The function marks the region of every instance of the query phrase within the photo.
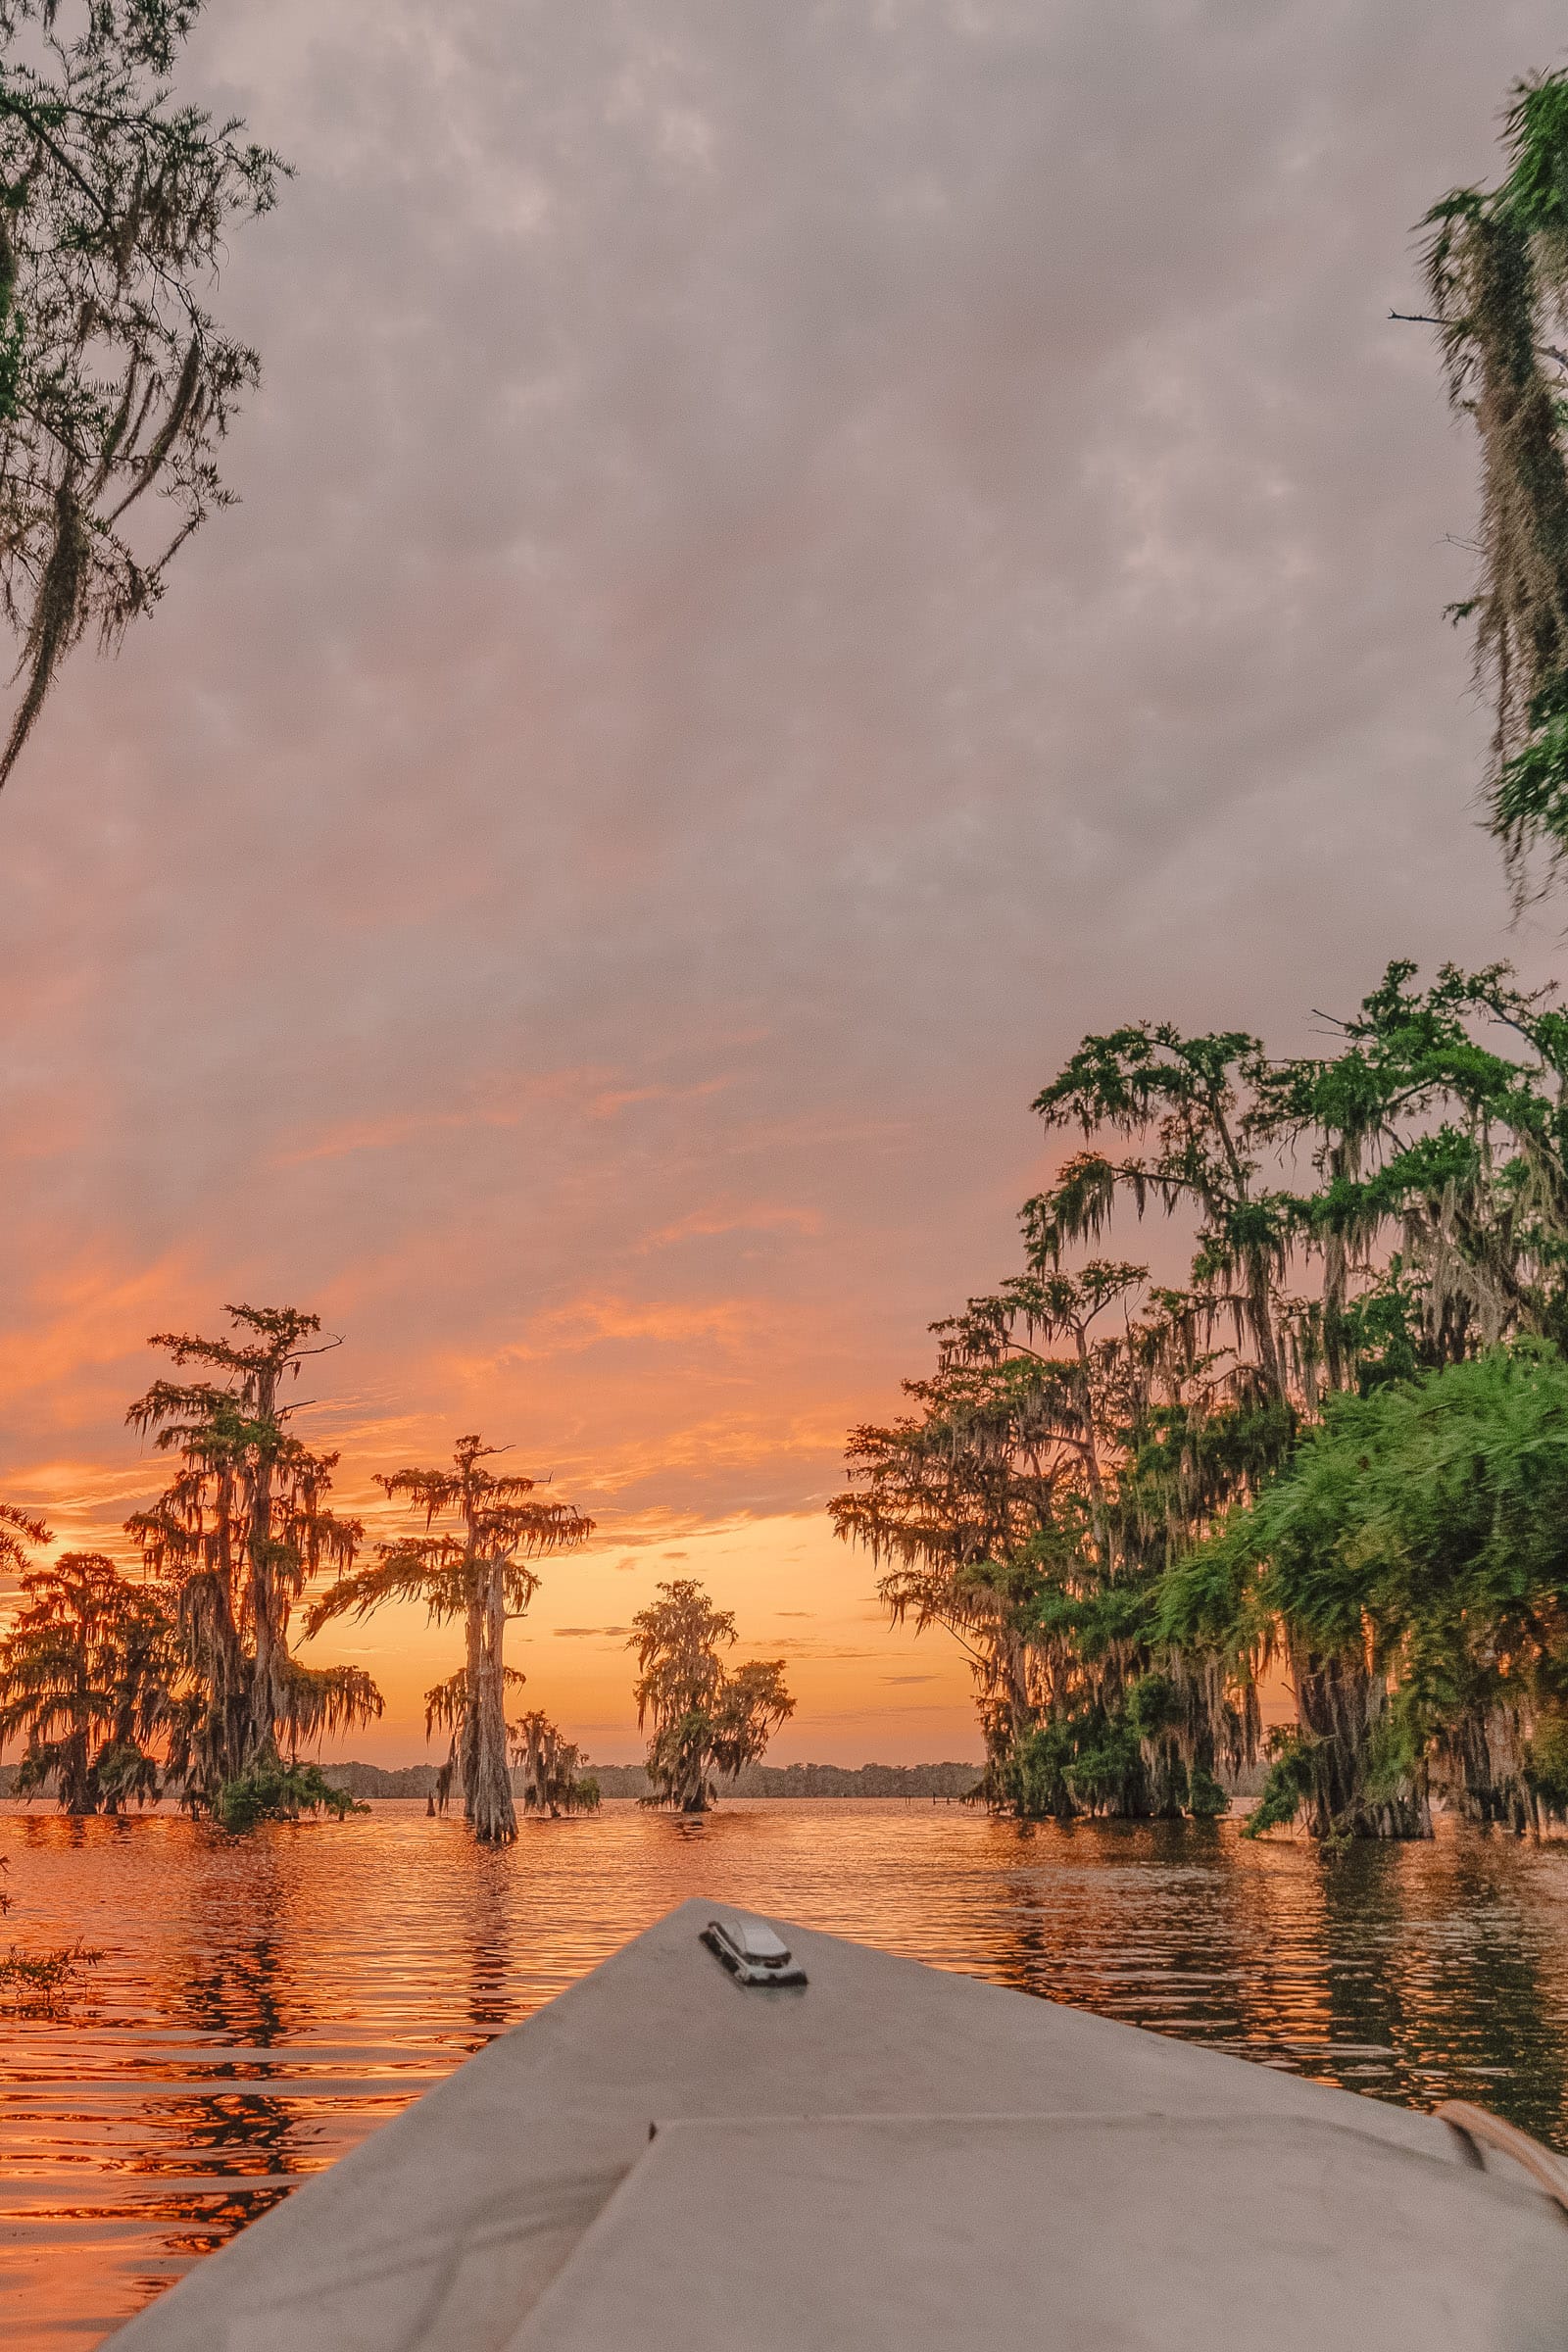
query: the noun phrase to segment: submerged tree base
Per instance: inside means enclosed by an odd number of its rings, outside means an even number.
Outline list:
[[[13,2007],[24,2014],[49,2012],[75,1987],[78,1980],[105,1958],[102,1950],[79,1942],[34,1954],[20,1953],[14,1948],[0,1959],[0,1993],[10,1993]]]

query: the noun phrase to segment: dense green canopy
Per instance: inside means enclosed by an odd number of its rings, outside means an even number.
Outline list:
[[[1213,1811],[1225,1778],[1259,1752],[1259,1679],[1278,1666],[1296,1699],[1263,1821],[1300,1811],[1315,1832],[1409,1835],[1425,1828],[1434,1787],[1479,1813],[1523,1821],[1561,1797],[1547,1763],[1559,1735],[1554,1526],[1568,1322],[1568,1024],[1551,992],[1523,992],[1506,967],[1442,970],[1427,988],[1396,962],[1319,1057],[1279,1057],[1242,1031],[1193,1037],[1152,1021],[1087,1039],[1036,1102],[1048,1127],[1077,1126],[1084,1141],[1022,1211],[1023,1269],[935,1328],[940,1359],[900,1421],[852,1433],[849,1487],[831,1505],[840,1533],[875,1553],[890,1613],[956,1634],[973,1662],[994,1799],[1029,1813]],[[1190,1265],[1179,1286],[1091,1250],[1155,1214]]]
[[[1216,1652],[1244,1671],[1284,1638],[1298,1652],[1345,1662],[1365,1693],[1363,1718],[1323,1739],[1283,1741],[1265,1799],[1264,1819],[1293,1816],[1299,1798],[1329,1827],[1347,1799],[1370,1808],[1422,1806],[1434,1784],[1482,1817],[1523,1822],[1568,1803],[1568,1366],[1547,1343],[1521,1341],[1420,1377],[1328,1399],[1322,1424],[1306,1433],[1290,1466],[1169,1574],[1160,1595],[1157,1634],[1180,1646]]]

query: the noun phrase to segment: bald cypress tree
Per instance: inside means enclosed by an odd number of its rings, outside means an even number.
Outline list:
[[[581,1770],[585,1760],[579,1747],[569,1740],[541,1709],[532,1709],[510,1727],[514,1742],[513,1765],[521,1771],[524,1813],[541,1813],[554,1817],[597,1810],[601,1797],[598,1782]]]
[[[326,1504],[337,1454],[314,1452],[292,1434],[282,1391],[318,1348],[319,1319],[295,1308],[227,1307],[234,1335],[222,1341],[167,1333],[149,1343],[170,1351],[178,1369],[197,1365],[207,1377],[183,1384],[161,1379],[128,1410],[127,1421],[178,1459],[175,1479],[153,1506],[125,1523],[150,1571],[171,1586],[196,1697],[170,1758],[172,1777],[183,1779],[195,1802],[220,1808],[224,1789],[271,1769],[304,1740],[378,1716],[383,1702],[368,1675],[353,1667],[308,1668],[291,1653],[292,1609],[308,1585],[328,1569],[351,1570],[364,1533],[359,1521],[334,1513]]]
[[[101,1553],[68,1552],[50,1564],[24,1569],[21,1605],[0,1646],[0,1747],[20,1733],[25,1740],[19,1785],[27,1793],[53,1783],[64,1810],[76,1815],[120,1811],[128,1800],[145,1801],[159,1793],[158,1748],[178,1712],[182,1667],[175,1628],[161,1591],[131,1583]]]
[[[660,1597],[635,1615],[628,1645],[636,1650],[640,1675],[634,1687],[639,1725],[652,1729],[646,1766],[654,1793],[649,1801],[692,1814],[705,1811],[713,1792],[711,1774],[733,1775],[764,1754],[772,1734],[794,1713],[795,1701],[785,1687],[783,1660],[753,1660],[727,1670],[721,1653],[738,1641],[734,1612],[716,1608],[702,1586],[692,1579],[679,1579],[658,1586]]]
[[[426,1693],[427,1729],[446,1728],[452,1740],[451,1765],[460,1775],[466,1817],[480,1840],[499,1843],[516,1838],[516,1822],[508,1770],[507,1688],[525,1679],[505,1663],[505,1623],[525,1613],[539,1581],[527,1563],[534,1558],[582,1546],[594,1533],[594,1523],[569,1504],[539,1494],[536,1481],[520,1475],[498,1476],[484,1466],[498,1451],[473,1434],[459,1438],[450,1467],[403,1469],[377,1479],[389,1497],[406,1497],[423,1518],[422,1531],[380,1545],[376,1564],[342,1578],[314,1603],[309,1622],[311,1633],[346,1612],[360,1619],[389,1599],[422,1599],[435,1622],[463,1621],[466,1654],[461,1671]]]

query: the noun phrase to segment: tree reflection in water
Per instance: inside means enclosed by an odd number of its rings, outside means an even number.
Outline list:
[[[465,1838],[462,1851],[469,1869],[465,1938],[466,1949],[466,2014],[472,2036],[469,2046],[474,2050],[518,2019],[518,2005],[509,1998],[510,1949],[508,1927],[515,1847],[486,1845]]]
[[[988,1952],[983,1920],[976,1918],[975,1958],[1001,1983],[1279,2065],[1327,2082],[1418,2107],[1460,2094],[1493,2107],[1545,2140],[1568,2145],[1568,2008],[1561,1938],[1541,1938],[1541,1911],[1555,1908],[1568,1930],[1568,1850],[1525,1847],[1503,1833],[1448,1835],[1419,1846],[1358,1842],[1335,1851],[1291,1839],[1246,1844],[1231,1826],[1079,1822],[995,1825],[1010,1850],[993,1885],[992,1916],[1000,1932]],[[1539,1909],[1531,1897],[1537,1873],[1545,1873]]]

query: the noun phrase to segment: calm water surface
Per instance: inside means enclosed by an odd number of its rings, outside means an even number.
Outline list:
[[[1024,1831],[947,1804],[734,1801],[698,1826],[612,1802],[597,1821],[527,1825],[515,1848],[488,1852],[416,1803],[386,1802],[344,1824],[270,1829],[243,1842],[168,1815],[80,1824],[0,1803],[0,1842],[15,1907],[0,1936],[24,1951],[78,1938],[105,1951],[87,1991],[51,2016],[0,2013],[0,2347],[84,2347],[472,2053],[690,1893],[710,1894],[1399,2102],[1469,2096],[1568,2148],[1568,1845],[1534,1847],[1446,1827],[1433,1845],[1358,1849],[1333,1860],[1296,1843],[1246,1844],[1234,1826],[1086,1824]]]

